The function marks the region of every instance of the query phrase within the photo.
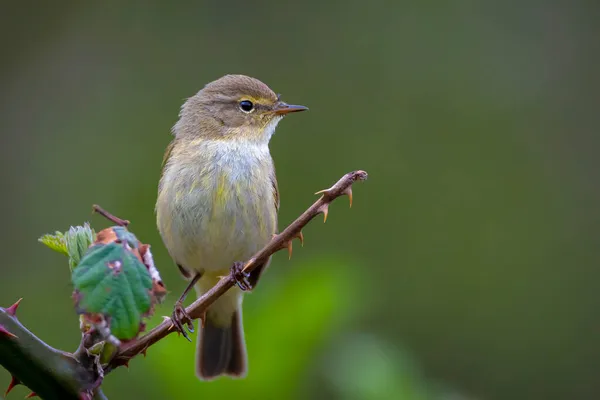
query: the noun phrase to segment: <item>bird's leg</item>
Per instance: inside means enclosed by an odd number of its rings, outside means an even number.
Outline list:
[[[239,288],[243,291],[249,291],[253,288],[248,278],[250,277],[250,273],[243,270],[244,266],[244,262],[235,262],[231,268],[230,273],[231,277]]]
[[[181,332],[186,339],[191,342],[191,340],[188,335],[184,328],[183,323],[186,323],[189,332],[194,332],[193,324],[192,320],[186,311],[183,305],[183,302],[189,292],[195,285],[202,275],[200,273],[196,273],[182,294],[176,302],[173,311],[171,319],[173,324],[179,332]]]

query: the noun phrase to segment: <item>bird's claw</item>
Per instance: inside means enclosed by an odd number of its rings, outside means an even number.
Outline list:
[[[185,324],[189,332],[193,333],[194,329],[192,320],[181,303],[177,302],[174,307],[174,309],[171,318],[173,325],[188,341],[192,341],[186,331],[184,325]]]
[[[248,278],[250,277],[250,273],[243,270],[245,264],[241,262],[237,262],[231,267],[230,274],[231,277],[239,288],[243,291],[248,291],[252,290],[252,286]]]

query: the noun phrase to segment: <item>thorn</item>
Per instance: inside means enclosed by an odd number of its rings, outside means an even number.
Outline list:
[[[91,397],[90,393],[85,392],[81,392],[79,396],[79,400],[92,400],[92,395]]]
[[[343,193],[347,195],[349,198],[350,209],[352,207],[352,203],[353,199],[352,194],[352,190],[350,186],[346,188]]]
[[[5,335],[3,336],[7,336],[10,338],[12,338],[17,339],[18,337],[9,331],[2,325],[0,323],[0,336]]]
[[[166,330],[170,331],[174,326],[174,323],[173,325],[171,317],[167,316],[162,316],[163,320],[163,322],[166,321],[170,321],[171,323],[168,329]]]
[[[4,395],[5,397],[10,393],[13,388],[21,383],[15,376],[11,376],[11,381]]]
[[[38,397],[38,396],[35,392],[31,392],[30,394],[25,397],[25,399],[33,398],[34,397]]]
[[[321,190],[315,193],[315,195],[322,194],[325,196],[327,196],[330,189],[323,189],[325,190]]]
[[[14,317],[16,316],[16,313],[20,303],[22,300],[22,298],[21,298],[18,300],[12,305],[6,309],[6,312],[10,315]]]
[[[206,319],[207,312],[205,310],[200,317],[200,323],[202,328],[204,328],[205,327]]]
[[[144,357],[145,359],[147,355],[147,348],[148,350],[147,346],[145,349],[141,351],[141,352]]]
[[[326,222],[328,215],[328,209],[329,205],[327,204],[323,204],[320,211],[323,213],[324,217],[324,223]]]
[[[293,251],[293,245],[292,243],[293,239],[298,238],[300,241],[302,247],[304,244],[304,237],[302,231],[300,231],[295,235],[288,241],[283,243],[279,249],[282,249],[287,248],[289,257],[287,259],[291,259]]]
[[[129,360],[128,360],[122,363],[124,364],[121,365],[125,366],[129,371]]]
[[[300,231],[296,236],[300,241],[301,243],[302,248],[304,244],[304,237],[302,231]]]

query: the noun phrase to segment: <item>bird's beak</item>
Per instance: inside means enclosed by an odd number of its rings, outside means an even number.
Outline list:
[[[304,106],[300,105],[290,105],[286,103],[280,101],[278,102],[277,102],[273,108],[273,112],[278,115],[283,115],[294,112],[298,112],[308,110],[308,108]]]

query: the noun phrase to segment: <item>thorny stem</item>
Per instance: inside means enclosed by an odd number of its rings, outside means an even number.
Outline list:
[[[148,348],[171,333],[176,331],[170,318],[166,317],[164,321],[141,338],[124,344],[103,370],[97,358],[89,357],[86,349],[90,346],[88,335],[83,335],[79,349],[73,354],[54,349],[36,337],[17,321],[15,314],[19,302],[6,309],[0,308],[0,362],[13,376],[13,383],[21,382],[34,390],[39,396],[50,399],[91,398],[101,400],[106,398],[99,387],[105,374],[120,366],[128,364],[129,360],[141,353],[145,353]],[[282,232],[274,237],[264,248],[243,264],[242,272],[247,274],[256,268],[275,252],[285,248],[291,253],[291,243],[294,238],[302,239],[301,229],[316,216],[321,213],[327,218],[329,205],[339,196],[348,195],[352,206],[352,194],[351,187],[354,182],[367,179],[367,173],[363,171],[355,171],[345,175],[330,188],[316,193],[322,195],[319,199]],[[184,310],[194,319],[201,318],[209,306],[220,296],[236,284],[235,273],[224,277],[209,291]],[[94,210],[115,224],[125,227],[129,226],[129,221],[118,218],[94,204]]]
[[[279,250],[286,248],[291,251],[291,241],[295,238],[301,238],[301,230],[316,216],[322,212],[326,220],[329,205],[337,198],[343,195],[348,195],[352,206],[352,194],[351,187],[354,182],[366,180],[368,176],[366,172],[361,170],[348,173],[330,188],[316,193],[322,194],[320,198],[281,233],[274,236],[270,242],[250,259],[244,263],[243,272],[249,273],[263,263],[266,259]],[[139,339],[123,344],[115,356],[104,370],[105,374],[122,365],[126,365],[132,358],[141,353],[145,353],[148,348],[171,333],[176,332],[172,320],[166,317],[164,321]],[[207,308],[228,290],[237,283],[231,275],[226,275],[215,286],[189,306],[185,310],[193,320],[202,317]],[[105,212],[104,216],[109,215],[117,220],[121,220]]]
[[[38,338],[20,323],[15,314],[15,310],[0,308],[0,326],[5,333],[0,335],[0,364],[10,372],[16,382],[24,384],[44,399],[59,399],[64,400],[79,399],[82,392],[91,387],[95,378],[91,370],[73,355],[53,348]]]

